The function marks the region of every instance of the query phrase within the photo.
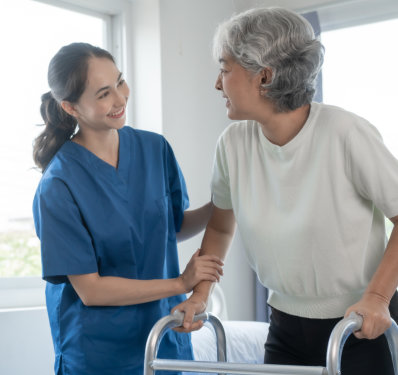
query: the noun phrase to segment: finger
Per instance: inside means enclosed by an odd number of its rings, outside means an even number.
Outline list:
[[[368,317],[365,318],[363,320],[362,326],[360,330],[356,332],[355,336],[360,339],[371,339],[373,335],[374,322]]]
[[[196,265],[198,269],[202,270],[207,269],[215,270],[221,275],[223,275],[223,269],[220,265],[213,262],[207,261],[198,261],[197,265]]]
[[[224,262],[218,257],[214,255],[201,255],[200,257],[201,259],[214,262],[222,266],[224,265]]]
[[[191,326],[193,321],[194,315],[194,309],[190,308],[186,308],[184,318],[182,326],[186,329],[189,329]]]
[[[181,304],[178,305],[172,308],[170,314],[172,314],[177,310],[178,310],[182,311],[183,309],[181,308]]]
[[[198,321],[194,323],[193,322],[189,329],[185,328],[181,326],[179,327],[173,328],[174,331],[181,333],[187,333],[198,330],[203,327],[203,321]]]
[[[218,272],[216,272],[218,271],[204,270],[197,275],[200,280],[211,281],[220,281],[220,276]]]

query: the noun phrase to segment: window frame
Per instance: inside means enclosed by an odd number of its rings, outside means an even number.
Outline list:
[[[343,0],[339,0],[333,3],[328,2],[324,5],[304,7],[297,9],[300,13],[315,11],[318,13],[321,30],[323,32],[355,26],[388,20],[398,18],[398,2],[395,0],[380,0],[376,2],[372,0],[357,0],[351,1]]]
[[[129,25],[132,17],[131,4],[128,0],[114,0],[110,2],[107,0],[31,0],[38,2],[89,15],[104,19],[104,34],[105,38],[104,43],[106,49],[110,51],[115,58],[117,64],[123,72],[124,77],[128,80],[131,75],[131,65],[125,47],[131,43],[131,33],[129,33]],[[40,276],[24,277],[0,277],[0,311],[17,308],[25,308],[41,306],[45,306],[45,296],[44,291],[46,283]],[[131,108],[127,112],[127,123],[132,116]]]

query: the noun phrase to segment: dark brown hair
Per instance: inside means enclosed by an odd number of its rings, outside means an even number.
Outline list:
[[[84,91],[87,79],[88,63],[89,59],[94,57],[107,58],[114,62],[112,55],[107,51],[101,48],[85,43],[72,43],[61,48],[51,60],[48,69],[48,83],[51,90],[42,95],[40,111],[43,119],[45,128],[34,141],[33,150],[33,159],[36,164],[43,172],[53,157],[63,144],[72,137],[76,130],[77,120],[62,109],[60,104],[63,100],[72,103],[76,103]]]

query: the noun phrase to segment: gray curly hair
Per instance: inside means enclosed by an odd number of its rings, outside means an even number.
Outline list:
[[[315,93],[316,78],[323,64],[324,48],[319,39],[315,37],[313,29],[307,20],[294,12],[281,8],[263,8],[261,9],[253,9],[234,16],[229,20],[219,25],[216,31],[213,42],[213,56],[218,62],[224,53],[230,57],[245,69],[255,74],[262,72],[266,68],[270,68],[272,72],[271,82],[263,84],[262,88],[267,90],[266,96],[274,102],[278,111],[285,112],[291,111],[311,102]]]

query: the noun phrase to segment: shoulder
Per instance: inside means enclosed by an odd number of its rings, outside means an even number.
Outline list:
[[[317,113],[317,119],[318,129],[320,129],[332,132],[346,139],[356,132],[364,133],[368,133],[374,136],[380,136],[377,128],[364,118],[356,114],[341,107],[317,103],[312,103]]]
[[[81,147],[69,141],[65,143],[55,155],[43,173],[43,174],[38,186],[37,193],[39,194],[52,192],[60,195],[64,193],[69,195],[71,191],[72,187],[81,186],[87,183],[96,170],[94,160],[95,162],[95,156],[88,153],[85,153],[83,158],[79,148]]]
[[[136,141],[144,143],[153,144],[164,144],[167,142],[166,141],[163,135],[150,131],[139,129],[134,128],[129,126],[125,126],[118,132],[124,136],[128,137],[131,141]]]
[[[219,138],[220,143],[228,144],[232,144],[241,143],[250,140],[258,138],[258,130],[259,124],[254,121],[246,120],[232,123],[223,131]]]

